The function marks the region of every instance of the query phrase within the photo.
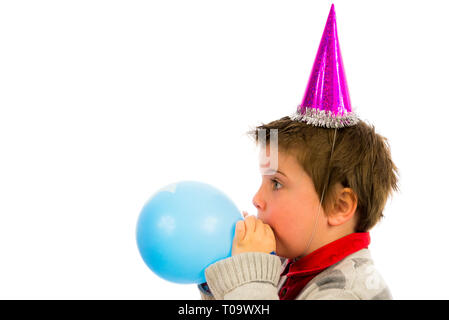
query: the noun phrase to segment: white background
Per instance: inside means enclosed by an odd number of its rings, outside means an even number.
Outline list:
[[[219,188],[232,198],[240,209],[256,213],[251,200],[260,183],[256,149],[244,133],[252,126],[291,114],[301,101],[330,7],[330,1],[1,1],[0,6],[0,299],[200,299],[196,286],[170,283],[155,276],[140,259],[135,239],[136,220],[143,204],[156,190],[172,182],[189,179],[207,182]],[[352,102],[362,119],[375,125],[378,132],[389,139],[393,158],[400,171],[400,191],[386,204],[384,220],[372,230],[371,254],[396,299],[448,299],[448,243],[447,174],[449,51],[447,33],[449,26],[447,1],[347,1],[335,1],[339,36]]]

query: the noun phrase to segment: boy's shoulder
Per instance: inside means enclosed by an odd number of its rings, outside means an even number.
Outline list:
[[[392,299],[389,289],[381,275],[375,267],[370,253],[368,249],[361,249],[328,268],[323,271],[311,280],[296,299],[349,299],[372,300],[388,300]]]

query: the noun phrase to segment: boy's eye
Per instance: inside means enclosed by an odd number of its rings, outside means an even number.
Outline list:
[[[277,180],[273,179],[271,179],[272,182],[275,189],[276,190],[280,189],[275,187],[277,186],[276,185],[282,186]]]

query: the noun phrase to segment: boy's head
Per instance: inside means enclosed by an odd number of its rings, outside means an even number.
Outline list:
[[[398,170],[392,160],[387,140],[375,132],[375,128],[361,121],[356,125],[338,129],[331,160],[329,163],[335,130],[313,126],[285,117],[278,120],[259,126],[254,130],[248,132],[258,144],[258,129],[266,129],[267,150],[269,153],[270,129],[278,129],[278,170],[286,175],[279,173],[274,174],[270,173],[262,176],[262,184],[252,201],[258,210],[258,217],[273,228],[276,238],[278,255],[291,258],[307,254],[325,244],[353,232],[368,232],[383,216],[382,212],[388,198],[393,191],[398,191]],[[325,191],[322,201],[322,215],[315,221],[324,187]],[[309,247],[308,241],[316,227],[316,237]]]

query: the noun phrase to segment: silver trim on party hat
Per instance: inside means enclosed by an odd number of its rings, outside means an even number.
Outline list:
[[[296,111],[296,112],[289,116],[291,120],[301,121],[306,123],[310,125],[318,126],[328,128],[341,128],[356,125],[360,120],[356,113],[354,111],[347,113],[343,115],[337,115],[329,111],[306,107],[302,107],[300,112]]]

